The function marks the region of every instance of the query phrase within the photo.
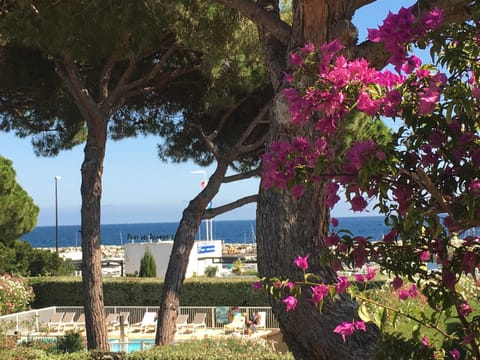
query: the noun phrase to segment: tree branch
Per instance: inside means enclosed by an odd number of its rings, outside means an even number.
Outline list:
[[[114,66],[116,62],[115,58],[112,54],[103,67],[100,77],[99,86],[99,100],[101,104],[109,95],[109,82],[111,78],[111,74]]]
[[[211,219],[219,215],[232,210],[240,207],[247,204],[252,203],[257,201],[258,195],[256,194],[254,195],[250,195],[242,198],[230,203],[226,204],[222,206],[206,210],[202,218],[205,219]]]
[[[80,110],[88,123],[94,127],[96,133],[106,137],[106,124],[103,124],[103,120],[109,121],[108,115],[105,117],[101,115],[100,109],[93,99],[87,88],[85,86],[72,57],[68,54],[64,56],[62,64],[57,62],[57,72],[63,80],[77,103]],[[64,70],[61,68],[63,64]]]
[[[438,7],[444,10],[444,23],[460,22],[468,19],[470,15],[468,5],[470,1],[466,0],[422,0],[413,5],[414,15],[419,16],[426,11],[433,9],[434,7]],[[370,41],[365,41],[357,46],[353,51],[355,57],[362,57],[369,61],[375,68],[379,69],[385,66],[390,55],[384,48],[383,44],[377,43],[373,43]]]
[[[252,170],[237,174],[228,176],[225,176],[222,182],[225,183],[230,183],[232,182],[246,179],[260,175],[261,171],[259,167],[256,168]]]
[[[208,135],[206,135],[201,126],[202,125],[196,124],[191,124],[192,127],[197,129],[200,135],[200,137],[207,150],[211,152],[217,161],[218,163],[220,158],[220,157],[218,153],[215,148],[215,145]]]
[[[223,128],[226,122],[232,113],[247,99],[248,99],[249,95],[248,95],[241,99],[240,99],[232,106],[229,109],[221,118],[219,122],[219,124],[214,132],[209,136],[212,141],[216,136]]]
[[[268,112],[272,103],[272,99],[265,104],[257,115],[251,123],[250,123],[248,127],[241,135],[235,146],[237,148],[237,152],[242,153],[249,151],[251,151],[252,146],[244,145],[244,143],[258,124],[260,123]],[[255,145],[255,147],[259,145]]]
[[[218,1],[231,8],[236,10],[244,16],[250,19],[258,26],[263,26],[284,45],[288,45],[291,37],[291,27],[273,14],[266,11],[262,8],[252,1],[238,0],[218,0]]]

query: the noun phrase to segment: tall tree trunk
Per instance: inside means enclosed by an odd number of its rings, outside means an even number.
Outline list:
[[[303,281],[303,272],[294,265],[295,257],[309,255],[309,271],[320,276],[320,281],[329,284],[337,282],[337,276],[326,256],[326,249],[323,244],[323,238],[328,233],[329,217],[329,209],[325,204],[321,186],[317,186],[307,191],[301,199],[293,200],[289,193],[277,190],[261,191],[257,204],[257,250],[259,273],[268,278],[278,276],[296,281]],[[280,325],[284,339],[293,353],[296,359],[310,360],[337,359],[374,359],[377,341],[380,334],[378,328],[372,324],[367,324],[367,332],[358,331],[348,337],[345,343],[338,334],[333,333],[333,329],[342,322],[358,319],[357,305],[348,295],[344,294],[335,297],[334,301],[326,300],[321,315],[318,310],[308,299],[312,293],[305,288],[295,310],[287,312],[284,304],[273,298],[270,298],[272,309]],[[283,112],[277,109],[274,113],[278,117]],[[276,124],[286,120],[276,118]],[[280,138],[274,133],[274,138]]]
[[[81,189],[82,200],[81,217],[82,245],[82,275],[84,298],[84,311],[86,318],[87,349],[97,349],[109,352],[108,336],[105,317],[102,278],[100,236],[100,227],[102,183],[103,163],[105,155],[106,137],[106,125],[92,126],[89,121],[88,136],[84,151],[85,156],[81,169],[82,180]]]
[[[330,213],[325,203],[321,185],[316,185],[299,200],[293,200],[290,194],[277,190],[265,191],[261,189],[257,205],[257,240],[259,273],[267,278],[276,276],[296,280],[303,280],[303,274],[294,264],[295,257],[309,255],[309,272],[318,274],[322,282],[329,284],[337,282],[336,275],[329,261],[325,261],[326,250],[322,240],[328,233]],[[303,293],[295,310],[287,312],[283,303],[278,303],[277,299],[270,299],[273,311],[278,320],[285,340],[296,359],[310,360],[335,359],[373,359],[380,333],[375,325],[369,324],[366,332],[358,331],[348,337],[345,344],[338,334],[333,333],[333,329],[342,322],[358,319],[357,305],[347,294],[339,295],[332,301],[326,300],[321,315],[315,306],[307,300],[312,294],[307,288]],[[300,48],[307,40],[313,42],[318,47],[323,43],[339,36],[346,45],[354,43],[350,37],[355,36],[355,30],[349,21],[350,15],[346,2],[335,0],[293,1],[294,19],[289,49]],[[258,28],[266,57],[267,65],[272,72],[272,81],[277,90],[271,118],[271,141],[285,140],[290,134],[289,123],[290,113],[281,93],[281,79],[284,71],[289,71],[285,65],[289,50],[272,37],[262,28]],[[312,137],[311,131],[304,128],[302,136]],[[283,58],[277,58],[283,46]],[[271,1],[265,1],[266,6]]]
[[[180,304],[180,297],[182,290],[191,251],[193,247],[196,232],[197,232],[206,208],[208,204],[218,192],[228,167],[228,162],[218,162],[216,170],[212,175],[203,191],[190,201],[189,205],[184,209],[180,223],[175,235],[174,242],[167,269],[163,286],[157,323],[157,328],[155,342],[158,345],[172,345],[174,341],[174,337],[176,328],[175,323],[177,317]]]

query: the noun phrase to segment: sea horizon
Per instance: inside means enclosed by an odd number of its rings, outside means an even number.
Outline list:
[[[101,245],[121,245],[132,242],[158,241],[172,239],[178,227],[178,222],[161,222],[157,223],[139,223],[105,224],[100,225]],[[214,240],[222,240],[227,243],[247,244],[256,242],[255,238],[256,220],[213,220],[209,228]],[[379,241],[389,230],[383,223],[384,216],[363,216],[361,217],[338,217],[339,223],[339,229],[348,229],[355,235],[362,235]],[[51,248],[56,246],[56,226],[38,226],[29,233],[20,238],[36,248]],[[81,245],[80,225],[58,225],[58,247],[77,247]],[[196,240],[206,240],[206,222],[202,221],[200,228],[196,235]]]

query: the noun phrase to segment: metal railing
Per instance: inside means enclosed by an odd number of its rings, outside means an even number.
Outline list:
[[[48,323],[52,316],[56,312],[76,312],[75,321],[82,314],[84,310],[82,306],[53,306],[51,307],[33,310],[12,314],[0,316],[0,327],[3,332],[8,335],[25,335],[44,332],[48,335],[44,325]],[[214,307],[202,306],[180,306],[179,310],[179,314],[188,314],[188,322],[192,321],[196,313],[205,313],[207,327],[212,329],[221,328],[231,320],[231,315],[232,311],[246,313],[251,317],[255,312],[262,311],[266,313],[265,326],[268,329],[278,328],[278,322],[274,317],[270,307],[241,307],[218,306]],[[129,313],[128,322],[130,326],[141,322],[145,312],[158,312],[159,306],[105,306],[105,316],[111,313]]]

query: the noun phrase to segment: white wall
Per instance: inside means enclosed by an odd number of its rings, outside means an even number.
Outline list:
[[[140,262],[147,248],[149,249],[155,259],[157,270],[157,278],[164,278],[166,273],[167,268],[173,246],[173,241],[162,241],[158,242],[136,243],[128,243],[124,245],[125,253],[125,274],[135,274],[139,272],[140,266]],[[196,241],[191,251],[186,273],[186,278],[191,277],[195,274],[199,275],[203,275],[206,267],[213,264],[212,257],[217,258],[221,258],[222,254],[222,240],[214,240],[212,241]]]

